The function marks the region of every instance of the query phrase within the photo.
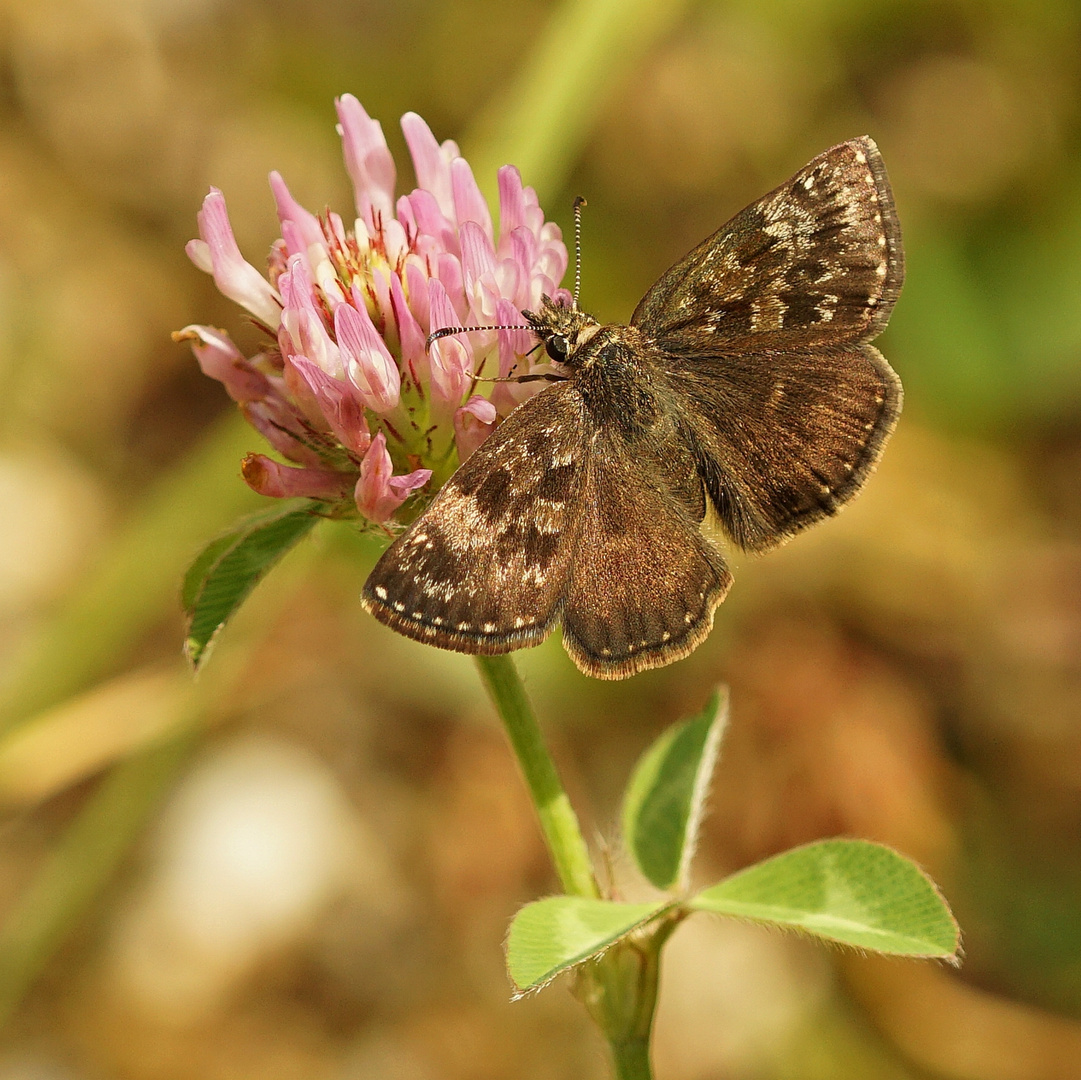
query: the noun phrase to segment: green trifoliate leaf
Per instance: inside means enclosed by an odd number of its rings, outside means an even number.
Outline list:
[[[924,957],[955,957],[959,947],[959,927],[935,885],[916,865],[888,847],[866,841],[835,839],[803,846],[781,854],[749,868],[703,891],[689,902],[689,907],[800,930],[836,942],[884,953]]]
[[[184,578],[181,593],[182,604],[188,623],[184,651],[194,668],[198,668],[217,634],[267,572],[320,520],[310,503],[291,502],[266,512],[243,519],[228,532],[212,541],[195,559]]]
[[[530,903],[518,912],[511,924],[507,941],[507,967],[515,986],[522,992],[541,986],[562,972],[595,956],[619,939],[671,906],[668,902],[633,904],[579,897],[557,896]]]
[[[666,731],[643,756],[633,774],[624,797],[622,820],[624,841],[640,870],[653,885],[665,890],[685,887],[705,802],[728,712],[728,696],[726,688],[714,693],[701,714]]]

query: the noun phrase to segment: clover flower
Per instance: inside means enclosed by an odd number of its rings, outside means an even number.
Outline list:
[[[288,464],[264,454],[249,454],[241,468],[248,485],[266,496],[313,498],[379,526],[414,515],[415,509],[403,506],[414,492],[435,488],[538,383],[484,382],[485,378],[530,372],[536,341],[527,329],[501,329],[446,336],[426,348],[427,335],[445,326],[523,326],[522,310],[538,308],[542,295],[570,297],[558,287],[569,261],[558,226],[545,220],[536,196],[512,165],[498,171],[499,232],[469,166],[452,140],[439,144],[421,117],[409,112],[401,121],[419,187],[395,199],[395,166],[380,126],[351,94],[335,101],[346,166],[354,187],[356,218],[350,228],[336,212],[315,215],[296,202],[279,173],[269,175],[282,232],[270,250],[267,277],[244,259],[233,236],[222,192],[212,187],[198,216],[199,236],[185,249],[195,265],[213,275],[220,292],[245,308],[269,337],[264,350],[246,358],[223,330],[193,324],[173,335],[189,342],[204,373],[221,381],[249,421]]]

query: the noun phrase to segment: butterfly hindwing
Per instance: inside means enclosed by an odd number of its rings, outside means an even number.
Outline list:
[[[583,489],[581,538],[572,566],[563,615],[563,643],[580,670],[599,678],[620,678],[674,661],[691,652],[710,632],[714,611],[731,585],[731,577],[719,552],[699,531],[701,487],[689,449],[671,443],[629,440],[613,425],[597,429],[593,437]]]
[[[647,293],[630,319],[669,351],[684,355],[711,352],[787,350],[871,340],[884,328],[900,290],[904,269],[900,230],[886,173],[874,141],[864,136],[826,150],[785,183],[743,210],[666,272]]]
[[[383,623],[416,640],[463,652],[495,654],[539,643],[557,622],[579,528],[584,432],[581,399],[568,381],[549,387],[517,408],[454,474],[422,516],[386,550],[369,577],[363,591],[363,605]]]
[[[698,357],[670,370],[669,377],[678,391],[686,441],[693,447],[706,488],[728,535],[745,550],[765,551],[836,511],[857,492],[876,463],[899,414],[903,398],[900,381],[878,351],[871,345],[849,345],[813,351]]]

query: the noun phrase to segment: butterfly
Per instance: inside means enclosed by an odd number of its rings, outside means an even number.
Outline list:
[[[565,649],[582,672],[600,678],[619,679],[684,658],[704,640],[733,580],[720,551],[699,529],[708,511],[736,548],[764,553],[838,510],[858,492],[877,463],[902,408],[902,387],[896,374],[870,342],[884,329],[902,285],[904,269],[900,230],[888,177],[874,141],[863,136],[826,150],[779,187],[748,206],[664,273],[640,301],[628,325],[603,325],[576,305],[543,299],[538,311],[523,316],[565,376],[519,405],[453,475],[423,514],[385,551],[364,585],[362,603],[380,622],[413,639],[464,653],[498,654],[538,644],[561,623]]]

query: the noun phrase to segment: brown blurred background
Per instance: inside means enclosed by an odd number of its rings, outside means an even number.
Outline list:
[[[457,138],[490,191],[496,165],[514,160],[565,228],[574,194],[587,194],[583,304],[601,318],[623,320],[658,273],[730,215],[831,144],[865,132],[878,140],[893,179],[908,252],[909,279],[882,347],[907,386],[905,414],[878,474],[847,513],[766,559],[737,561],[737,583],[709,642],[687,662],[616,685],[586,681],[551,641],[521,661],[586,828],[620,868],[613,823],[620,789],[637,755],[664,726],[700,707],[717,680],[732,684],[732,722],[698,865],[703,882],[797,842],[841,833],[887,841],[925,865],[945,889],[966,933],[963,969],[871,960],[701,916],[682,927],[669,948],[657,1035],[657,1080],[1012,1079],[1081,1078],[1081,7],[1072,2],[743,2],[479,0],[5,0],[0,6],[0,499],[0,705],[0,1080],[286,1080],[598,1080],[608,1074],[604,1048],[563,985],[512,1005],[500,945],[514,909],[556,887],[527,799],[470,661],[397,639],[361,612],[357,595],[377,548],[342,526],[326,526],[260,587],[194,687],[179,658],[178,578],[201,542],[256,502],[237,477],[240,454],[259,445],[169,332],[194,320],[223,326],[250,345],[245,319],[182,254],[207,185],[224,188],[242,249],[258,264],[277,232],[265,174],[276,167],[311,209],[351,205],[334,129],[333,96],[352,91],[381,122],[399,159],[399,191],[411,185],[397,116],[418,110],[440,138]]]

